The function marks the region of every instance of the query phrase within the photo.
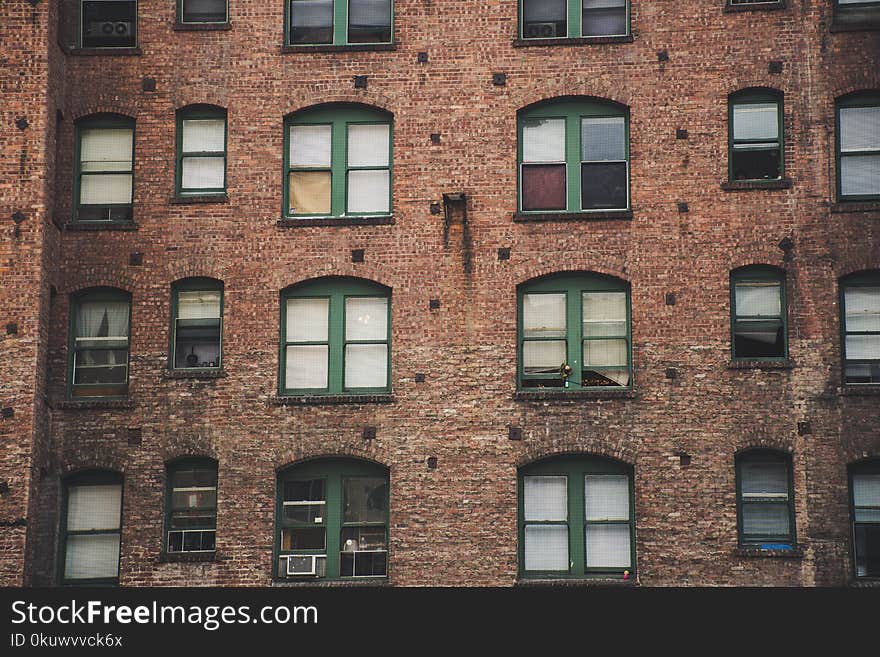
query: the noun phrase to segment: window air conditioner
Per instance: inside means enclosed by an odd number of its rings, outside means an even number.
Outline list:
[[[119,21],[94,21],[89,23],[86,34],[93,37],[116,38],[127,38],[131,36],[132,32],[132,23]]]
[[[286,555],[287,562],[285,571],[287,576],[313,576],[318,574],[317,569],[317,559],[326,557],[324,555]]]
[[[556,23],[550,22],[543,23],[532,23],[525,25],[525,38],[552,38],[556,37]]]

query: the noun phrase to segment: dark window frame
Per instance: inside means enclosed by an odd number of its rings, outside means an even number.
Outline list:
[[[138,28],[139,6],[138,0],[78,0],[77,4],[78,8],[77,13],[78,26],[77,27],[77,45],[81,48],[107,50],[111,52],[115,50],[138,48]],[[106,46],[86,45],[84,29],[84,4],[87,2],[127,2],[135,5],[134,18],[132,25],[132,43],[121,46]]]
[[[184,5],[188,0],[177,0],[177,23],[181,25],[224,25],[229,23],[229,0],[225,0],[225,18],[220,21],[184,21],[185,14]]]
[[[858,529],[860,525],[877,525],[880,533],[880,520],[874,521],[857,521],[854,493],[854,477],[858,475],[880,475],[880,458],[871,458],[852,464],[848,468],[848,497],[852,546],[851,553],[853,576],[858,580],[880,580],[880,569],[875,573],[870,573],[863,575],[858,575]],[[880,511],[880,507],[858,507],[874,511]]]
[[[165,471],[166,479],[164,512],[164,524],[162,552],[168,554],[214,553],[216,549],[216,539],[218,508],[217,496],[219,492],[219,470],[217,460],[205,457],[186,457],[167,462]],[[177,471],[198,470],[213,473],[214,481],[214,506],[198,507],[198,510],[210,511],[213,521],[209,526],[190,529],[172,529],[174,512],[178,510],[173,506],[173,476]],[[213,532],[214,536],[213,543],[215,547],[207,550],[188,550],[184,549],[176,550],[171,550],[171,533],[176,532],[185,533],[189,531]],[[186,545],[184,540],[181,545]]]
[[[772,89],[758,88],[740,90],[729,95],[728,100],[728,181],[733,182],[776,181],[785,180],[785,143],[784,120],[784,97],[783,93]],[[777,146],[779,175],[772,178],[736,178],[734,170],[734,152],[736,144],[767,143],[767,140],[734,140],[734,106],[765,104],[774,102],[777,106]]]
[[[525,0],[518,0],[518,26],[519,38],[525,41],[539,40],[543,41],[550,40],[557,40],[561,42],[571,39],[578,39],[628,37],[632,34],[632,9],[630,0],[624,0],[625,9],[625,32],[616,34],[588,35],[583,32],[583,0],[565,0],[566,10],[566,34],[552,37],[544,36],[526,36],[525,23]]]
[[[199,196],[216,195],[221,196],[226,194],[228,183],[227,176],[228,154],[228,120],[227,111],[223,108],[211,105],[192,105],[179,109],[176,113],[175,173],[175,193],[179,196]],[[220,120],[224,121],[224,145],[222,151],[183,151],[183,122],[191,120]],[[216,158],[223,156],[223,186],[211,188],[183,188],[183,158],[208,157]]]
[[[192,277],[175,281],[172,285],[171,310],[171,324],[169,334],[169,352],[168,369],[186,372],[209,371],[219,371],[223,369],[223,343],[224,321],[224,308],[225,298],[223,281],[205,277]],[[179,293],[189,291],[220,292],[219,329],[218,361],[216,366],[176,367],[177,350],[177,328],[179,309]]]
[[[852,364],[863,364],[880,368],[880,359],[851,359],[847,358],[846,341],[847,335],[876,335],[880,332],[874,331],[848,331],[846,323],[846,289],[856,287],[880,287],[880,270],[864,270],[847,275],[840,280],[839,287],[840,330],[841,334],[841,375],[843,384],[849,386],[880,385],[880,373],[875,380],[864,382],[852,382],[847,380],[847,365]]]
[[[739,546],[748,549],[779,549],[777,545],[785,545],[789,549],[794,549],[797,545],[795,495],[793,473],[793,460],[790,454],[770,449],[757,448],[740,451],[735,457],[736,498],[737,516],[737,538]],[[745,504],[760,504],[777,505],[783,503],[776,498],[764,500],[755,499],[745,502],[742,491],[742,463],[747,461],[781,464],[785,465],[787,478],[787,496],[784,503],[787,505],[789,521],[789,533],[785,535],[745,535],[743,521],[743,508]]]
[[[330,41],[312,42],[295,42],[291,40],[292,23],[291,0],[284,0],[284,46],[289,47],[297,47],[322,49],[329,46],[336,47],[343,47],[348,46],[368,49],[372,46],[386,46],[394,43],[395,23],[395,0],[390,0],[390,14],[389,37],[388,41],[365,42],[349,40],[350,21],[349,21],[351,0],[332,0],[332,35]]]
[[[73,209],[73,222],[98,226],[108,225],[131,224],[133,219],[135,180],[136,124],[133,118],[117,114],[105,113],[86,116],[76,121],[75,126],[74,178],[73,193],[74,200]],[[96,129],[124,129],[131,129],[132,148],[131,153],[131,168],[127,171],[90,172],[84,174],[82,170],[82,137],[84,131]],[[107,219],[82,219],[83,206],[81,202],[81,179],[83,175],[120,175],[125,173],[131,177],[131,195],[129,203],[94,204],[100,208],[106,208],[109,214]],[[115,218],[113,216],[114,209],[119,210],[123,216]]]
[[[867,90],[849,94],[835,100],[835,142],[836,194],[839,203],[867,201],[880,201],[880,188],[873,194],[857,194],[843,195],[842,191],[843,181],[841,162],[842,158],[874,155],[880,159],[880,150],[851,152],[844,154],[841,149],[841,109],[856,107],[876,107],[880,113],[880,90]]]
[[[730,304],[731,318],[730,322],[731,332],[731,356],[734,361],[752,361],[756,360],[778,362],[787,360],[789,356],[788,323],[788,303],[786,287],[786,274],[784,270],[776,267],[765,265],[750,265],[733,270],[730,274]],[[780,320],[782,324],[783,346],[783,354],[779,356],[742,356],[737,354],[735,349],[737,324],[744,319],[758,319],[738,315],[736,307],[736,283],[766,283],[768,282],[778,282],[780,287]]]

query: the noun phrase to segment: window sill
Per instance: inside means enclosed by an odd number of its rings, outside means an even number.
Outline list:
[[[139,56],[143,54],[142,48],[136,47],[114,48],[85,48],[75,47],[73,48],[68,48],[66,52],[71,55],[78,56]]]
[[[225,370],[221,369],[200,369],[194,368],[191,370],[164,370],[162,373],[162,379],[215,379],[224,378],[228,376]]]
[[[845,201],[831,204],[831,213],[845,213],[868,212],[880,212],[880,201]]]
[[[78,400],[67,400],[61,401],[55,404],[55,409],[66,410],[85,410],[89,409],[108,410],[113,410],[120,409],[125,410],[135,408],[135,404],[132,400],[126,399],[82,399]]]
[[[232,29],[232,25],[230,22],[218,23],[186,23],[176,22],[172,24],[172,31],[224,31]]]
[[[733,555],[738,557],[751,558],[771,558],[794,559],[801,559],[805,556],[803,547],[794,544],[791,549],[787,550],[775,549],[763,549],[759,547],[743,546],[738,547],[733,550]]]
[[[390,583],[387,577],[369,578],[345,580],[334,580],[314,579],[293,581],[285,579],[273,579],[271,586],[283,588],[285,587],[296,588],[347,588],[370,587],[389,587]]]
[[[635,577],[631,575],[629,579],[625,580],[621,578],[599,577],[545,579],[537,578],[533,579],[521,577],[515,581],[515,587],[630,587],[639,586]]]
[[[395,397],[391,394],[353,394],[351,395],[302,395],[278,396],[271,399],[270,404],[278,406],[306,406],[313,405],[372,404],[391,403],[395,402]]]
[[[514,395],[514,401],[553,401],[593,399],[597,400],[606,399],[634,399],[639,398],[635,390],[627,388],[625,389],[603,389],[566,391],[545,389],[538,391],[517,391]]]
[[[764,3],[744,4],[733,5],[727,3],[724,8],[724,13],[733,13],[757,11],[768,11],[781,10],[786,8],[785,2],[768,2]]]
[[[512,44],[514,48],[527,47],[568,46],[591,45],[621,43],[630,43],[634,41],[633,35],[604,36],[551,38],[543,39],[526,39],[518,38],[513,40]]]
[[[221,556],[214,552],[170,553],[162,551],[157,560],[158,563],[195,563],[218,562],[223,560]]]
[[[198,204],[221,203],[228,203],[229,199],[228,195],[225,193],[205,194],[195,194],[191,195],[179,194],[173,196],[168,202],[173,205]]]
[[[880,578],[863,577],[865,578],[853,578],[848,581],[848,586],[854,588],[880,588]]]
[[[829,28],[829,32],[834,33],[857,32],[872,31],[876,31],[880,30],[880,21],[871,21],[869,22],[855,22],[851,23],[845,22],[832,22]]]
[[[516,212],[513,216],[513,221],[518,223],[560,221],[593,221],[616,220],[633,220],[633,210],[613,210],[611,211],[579,212],[531,213]]]
[[[734,370],[790,370],[794,368],[794,363],[791,359],[777,360],[772,361],[768,360],[756,360],[732,360],[727,364],[727,369]]]
[[[281,46],[281,54],[304,53],[329,53],[352,52],[377,51],[397,51],[398,42],[391,43],[367,44],[353,44],[337,45],[327,44],[305,45],[285,45]]]
[[[840,396],[880,396],[880,384],[845,384],[840,393]]]
[[[293,218],[284,218],[280,219],[275,223],[279,228],[316,227],[351,226],[393,225],[395,222],[393,215],[381,215],[383,216],[346,217],[306,218],[299,219]]]
[[[784,177],[783,179],[765,180],[726,181],[721,183],[721,189],[725,191],[745,191],[768,190],[777,190],[788,189],[792,187],[792,180]]]
[[[66,231],[75,232],[102,231],[135,231],[139,230],[139,224],[132,222],[107,222],[101,223],[73,222],[69,222],[64,225]]]

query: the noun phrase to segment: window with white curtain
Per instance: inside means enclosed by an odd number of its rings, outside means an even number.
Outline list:
[[[838,200],[843,201],[880,200],[880,92],[873,92],[853,94],[837,101],[837,124]]]
[[[737,455],[736,464],[739,540],[740,544],[768,549],[790,549],[795,540],[791,458],[787,454],[765,450],[752,450]]]
[[[850,466],[850,492],[853,550],[856,578],[880,578],[880,460],[873,459]]]
[[[609,459],[573,455],[553,458],[526,466],[520,470],[520,571],[524,577],[579,577],[595,575],[629,577],[634,570],[634,517],[632,507],[632,472],[629,466]]]
[[[122,510],[122,476],[115,473],[105,472],[86,472],[65,480],[61,535],[61,564],[62,582],[69,584],[115,583],[119,574],[120,541]]]
[[[880,270],[855,273],[843,279],[841,283],[841,305],[843,337],[844,379],[845,384],[880,384]]]
[[[629,0],[521,0],[521,38],[525,40],[542,39],[555,39],[585,37],[620,37],[629,35]]]
[[[390,360],[390,291],[383,286],[359,279],[331,278],[312,281],[289,288],[282,295],[282,361],[280,388],[282,394],[342,394],[383,392],[390,388],[389,364]]]
[[[774,267],[762,266],[751,266],[735,270],[731,275],[732,354],[733,359],[761,360],[784,359],[787,355],[787,320],[784,272]]]
[[[107,288],[101,288],[72,296],[71,362],[70,390],[73,397],[92,396],[124,396],[127,392],[129,351],[130,313],[131,304],[130,296],[124,292]]]
[[[220,108],[204,106],[194,106],[179,110],[177,117],[178,135],[177,158],[177,194],[190,195],[223,194],[226,188],[226,112]]]
[[[123,222],[132,221],[134,136],[134,121],[118,115],[96,115],[79,120],[77,124],[77,151],[75,220],[82,222]]]
[[[172,287],[172,351],[171,360],[173,369],[218,369],[222,367],[221,358],[223,287],[222,282],[211,279],[196,278],[179,281]]]

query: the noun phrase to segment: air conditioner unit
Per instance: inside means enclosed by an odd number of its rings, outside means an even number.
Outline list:
[[[556,37],[556,23],[550,22],[546,22],[544,23],[529,23],[524,26],[524,38],[552,38]]]
[[[94,21],[89,23],[86,33],[88,36],[108,38],[127,38],[131,36],[132,32],[132,23],[121,21]]]
[[[312,555],[287,555],[281,559],[286,559],[286,564],[285,573],[288,577],[295,576],[314,576],[319,574],[317,560],[327,557],[321,553]]]

